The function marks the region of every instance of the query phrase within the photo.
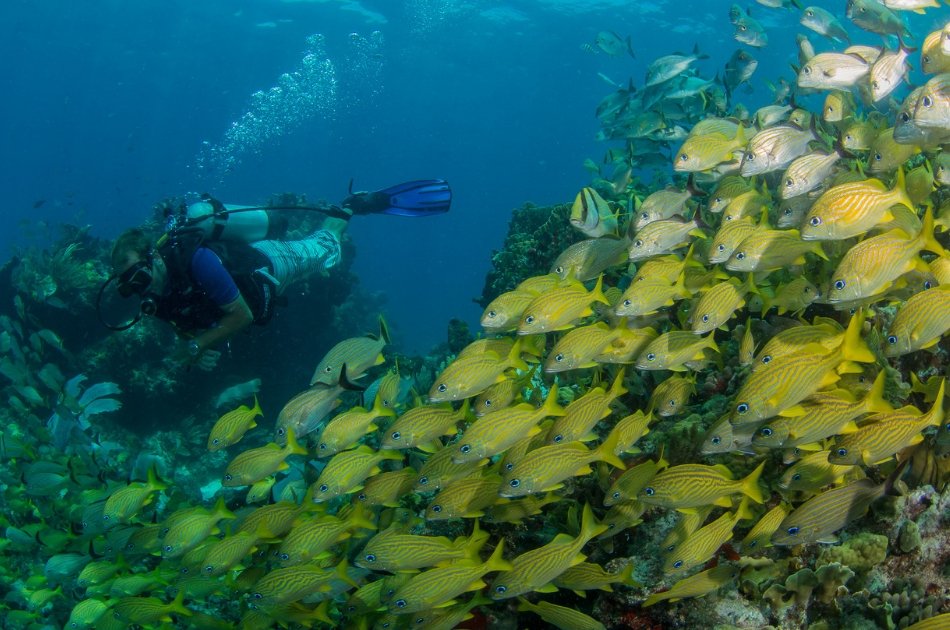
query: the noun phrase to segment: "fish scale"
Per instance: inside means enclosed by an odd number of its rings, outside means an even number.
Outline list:
[[[683,464],[669,468],[657,474],[637,495],[637,499],[652,505],[658,505],[668,508],[683,508],[700,507],[711,503],[724,506],[732,505],[726,497],[740,492],[761,503],[763,499],[757,485],[757,480],[764,466],[764,462],[745,479],[736,480],[731,478],[732,472],[722,466],[709,466],[698,464]]]
[[[844,486],[826,491],[810,499],[791,512],[781,523],[772,537],[772,545],[789,546],[812,542],[836,542],[833,533],[843,528],[852,521],[864,515],[872,502],[884,494],[887,484],[877,485],[866,478]]]
[[[595,439],[596,435],[591,435],[591,431],[596,424],[611,414],[610,404],[616,399],[627,391],[623,386],[624,369],[620,369],[609,391],[599,387],[595,387],[566,407],[563,415],[555,420],[548,434],[550,442],[556,443]]]
[[[260,579],[253,588],[251,598],[259,603],[274,604],[285,603],[299,600],[311,592],[319,590],[320,585],[324,584],[337,575],[337,571],[324,569],[317,566],[300,565],[273,570]]]
[[[457,464],[473,463],[485,458],[502,453],[521,439],[538,434],[540,430],[536,425],[544,418],[550,416],[562,416],[565,412],[557,403],[557,387],[553,385],[541,408],[537,408],[526,402],[513,407],[498,410],[477,420],[467,428],[457,442],[449,447],[453,452],[452,461]]]
[[[687,598],[700,597],[731,583],[739,574],[738,568],[729,564],[721,564],[715,567],[688,577],[676,582],[669,590],[652,594],[643,602],[642,607],[648,607],[662,601],[668,600],[672,602]]]
[[[898,356],[931,346],[950,330],[950,284],[943,284],[916,294],[906,301],[891,324],[886,341],[885,352],[886,356]]]
[[[736,311],[744,306],[746,293],[755,289],[755,285],[750,281],[744,284],[734,280],[721,282],[714,285],[700,297],[693,310],[692,332],[696,334],[704,334],[715,329],[724,324],[735,315]]]
[[[732,538],[733,530],[740,520],[750,517],[744,500],[734,514],[727,512],[711,523],[699,529],[678,545],[667,555],[664,563],[664,574],[685,571],[706,561],[726,542]]]
[[[882,182],[876,179],[845,183],[832,187],[820,196],[807,214],[801,230],[801,238],[805,240],[840,240],[865,233],[879,223],[890,218],[889,209],[893,206],[899,204],[913,210],[915,206],[906,194],[903,171],[900,171],[894,189],[888,190]]]

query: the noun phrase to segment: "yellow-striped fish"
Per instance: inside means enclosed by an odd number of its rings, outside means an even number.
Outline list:
[[[382,364],[385,360],[381,350],[390,343],[389,331],[384,319],[379,317],[379,335],[367,335],[346,339],[336,344],[324,357],[318,364],[311,379],[310,385],[320,383],[326,385],[335,385],[341,381],[341,375],[344,364],[346,368],[345,379],[352,382],[361,376],[371,367]]]
[[[71,611],[67,626],[72,629],[81,629],[96,627],[99,620],[109,609],[110,603],[98,599],[90,598],[81,601],[76,604]]]
[[[604,624],[574,608],[570,608],[543,601],[534,604],[523,598],[519,597],[518,611],[535,613],[544,621],[553,626],[562,630],[605,630]]]
[[[705,233],[699,228],[699,224],[694,220],[688,220],[667,219],[650,223],[640,230],[632,237],[628,252],[629,261],[638,261],[657,256],[688,245],[692,237],[698,237],[705,238]]]
[[[829,463],[829,450],[822,450],[807,454],[788,469],[783,475],[778,483],[779,488],[788,491],[813,492],[833,483],[840,483],[846,474],[856,471],[857,467],[853,465],[838,465]]]
[[[305,504],[301,506],[295,502],[287,501],[279,501],[279,502],[262,506],[254,510],[243,519],[237,528],[236,532],[260,533],[261,537],[268,538],[282,538],[291,528],[294,521],[308,509],[312,507]]]
[[[579,283],[550,291],[535,298],[525,309],[517,330],[518,335],[527,335],[560,330],[571,327],[576,320],[594,313],[590,305],[594,302],[609,304],[602,291],[603,276],[599,276],[593,289],[589,292]]]
[[[484,510],[498,501],[498,489],[501,483],[501,477],[495,473],[490,473],[486,475],[475,475],[454,481],[444,487],[433,497],[426,510],[425,517],[427,521],[446,520],[456,518],[477,518],[484,515]]]
[[[755,134],[750,140],[747,147],[744,151],[740,171],[742,176],[748,177],[773,171],[784,168],[795,159],[804,154],[808,149],[808,144],[816,139],[813,131],[807,127],[803,128],[794,123],[776,125],[763,129]]]
[[[694,532],[699,529],[716,506],[711,504],[693,509],[678,512],[676,521],[673,527],[668,533],[660,545],[660,549],[666,553],[671,552],[674,548],[685,540]]]
[[[403,614],[438,607],[452,601],[459,595],[468,591],[481,589],[485,584],[482,579],[488,573],[508,570],[513,566],[502,558],[504,543],[500,540],[490,558],[484,564],[475,564],[464,562],[458,562],[449,566],[430,569],[414,576],[405,584],[396,591],[388,605],[389,611]]]
[[[942,284],[914,295],[905,302],[891,324],[886,339],[885,354],[892,357],[899,356],[935,345],[950,329],[950,285]]]
[[[614,453],[619,436],[613,432],[597,449],[590,450],[581,441],[567,442],[541,447],[527,453],[520,459],[512,462],[512,469],[504,472],[504,481],[498,494],[507,498],[514,498],[537,492],[546,492],[563,487],[563,480],[572,476],[587,474],[593,471],[588,464],[595,461],[604,461],[619,469],[624,470],[624,464]]]
[[[445,435],[454,435],[457,431],[457,425],[469,415],[469,404],[467,399],[457,411],[450,406],[441,406],[423,405],[408,410],[384,431],[380,446],[384,449],[405,449],[418,447],[430,452],[435,450],[434,445],[438,445],[438,437]]]
[[[737,175],[728,175],[721,179],[709,197],[707,208],[712,213],[721,213],[733,198],[754,188],[754,186],[744,177]]]
[[[862,479],[841,487],[828,490],[808,500],[791,512],[781,523],[773,535],[771,541],[774,546],[790,546],[815,542],[833,543],[838,541],[834,533],[843,528],[850,522],[864,515],[871,503],[886,494],[892,484],[892,479],[878,485],[867,479]]]
[[[757,503],[763,503],[765,499],[758,484],[758,480],[766,462],[762,463],[746,477],[735,481],[730,470],[723,465],[709,466],[698,464],[685,464],[669,468],[659,473],[638,493],[636,498],[645,503],[672,509],[696,507],[711,504],[727,507],[732,505],[730,497],[740,492]]]
[[[704,334],[722,326],[732,318],[739,309],[745,306],[747,293],[759,293],[751,273],[744,284],[736,278],[714,284],[701,295],[693,310],[692,333],[697,334]]]
[[[419,471],[419,474],[415,488],[415,492],[435,491],[454,480],[467,476],[475,469],[487,463],[487,459],[478,460],[473,462],[455,463],[452,458],[459,452],[454,446],[448,446],[440,449],[427,458]]]
[[[661,453],[657,460],[647,460],[630,468],[617,478],[607,491],[604,498],[604,506],[610,507],[620,503],[637,501],[637,496],[652,480],[658,473],[669,465]]]
[[[674,170],[681,172],[690,172],[707,171],[722,163],[737,159],[747,143],[745,135],[745,129],[741,124],[736,126],[734,136],[712,131],[704,133],[697,132],[686,139],[674,158]]]
[[[150,466],[147,476],[147,482],[133,482],[124,487],[115,490],[106,500],[102,515],[103,519],[108,525],[127,522],[137,514],[141,509],[152,501],[155,492],[167,489],[168,485],[158,478],[155,468]]]
[[[208,440],[207,447],[210,452],[220,450],[238,442],[247,431],[257,426],[254,421],[256,417],[264,415],[255,394],[253,408],[243,405],[221,416],[212,428]]]
[[[786,200],[811,192],[817,188],[832,174],[836,164],[842,157],[840,151],[833,151],[829,153],[813,152],[797,158],[788,165],[781,179],[782,184],[779,190],[779,196]]]
[[[354,495],[354,504],[360,504],[368,506],[375,506],[398,507],[400,498],[406,494],[411,493],[419,473],[409,466],[395,471],[382,472],[367,478],[362,489]]]
[[[279,445],[283,445],[288,431],[292,430],[297,438],[301,438],[318,429],[325,417],[339,405],[341,401],[338,397],[343,391],[343,387],[337,384],[329,385],[318,383],[293,397],[282,409],[278,416],[275,437],[275,442]]]
[[[920,147],[915,144],[905,144],[897,142],[894,138],[894,126],[880,132],[872,142],[868,158],[867,170],[872,173],[890,173],[896,170],[909,159],[921,151]]]
[[[585,596],[585,591],[592,590],[603,590],[609,592],[613,591],[611,585],[620,583],[630,586],[640,586],[631,578],[635,563],[631,561],[627,563],[621,571],[614,573],[607,572],[598,564],[585,562],[572,566],[559,576],[553,580],[554,586],[573,591],[580,596]]]
[[[629,242],[627,238],[600,237],[602,238],[584,240],[569,246],[557,256],[551,266],[550,272],[563,280],[573,279],[582,283],[596,278],[609,268],[622,264],[626,261]]]
[[[220,520],[237,518],[225,505],[224,498],[220,497],[211,511],[200,508],[189,510],[187,514],[175,520],[173,524],[166,521],[168,529],[163,538],[162,550],[164,558],[177,558],[194,548],[216,531],[216,525]]]
[[[651,606],[662,601],[669,601],[673,602],[688,598],[702,597],[731,583],[739,576],[739,569],[734,565],[725,563],[683,579],[677,582],[668,590],[651,594],[642,604],[643,608]]]
[[[763,215],[767,211],[771,201],[771,195],[764,182],[762,188],[758,189],[753,188],[732,198],[723,211],[722,223],[726,223],[735,221],[745,217]]]
[[[599,386],[590,389],[587,393],[571,402],[564,410],[564,414],[556,418],[547,435],[547,442],[556,444],[578,440],[583,441],[590,441],[598,437],[591,431],[598,422],[611,414],[610,405],[620,396],[628,391],[623,385],[625,371],[622,367],[618,372],[609,390]]]
[[[268,608],[281,604],[298,601],[313,594],[327,592],[332,589],[330,582],[336,578],[344,578],[349,581],[345,571],[347,564],[345,558],[336,569],[325,569],[318,566],[305,564],[275,569],[267,573],[251,588],[251,601],[259,606]]]
[[[358,406],[352,408],[332,418],[324,427],[317,441],[316,457],[328,457],[353,446],[366,434],[374,431],[378,428],[374,422],[378,417],[395,417],[395,412],[391,406],[386,405],[381,394],[382,385],[374,401],[374,406],[368,410]]]
[[[480,562],[478,552],[488,539],[488,534],[479,529],[477,525],[471,536],[457,538],[454,542],[445,537],[414,535],[401,533],[396,529],[391,528],[378,533],[369,540],[355,561],[356,566],[375,571],[400,572],[466,560],[472,563]]]
[[[612,431],[618,434],[617,446],[614,453],[619,456],[624,453],[632,453],[639,452],[635,445],[637,441],[649,433],[649,426],[653,419],[652,414],[645,414],[642,410],[638,410],[633,413],[617,421]]]
[[[713,238],[710,247],[708,258],[711,264],[718,264],[725,263],[740,244],[757,229],[758,225],[752,216],[745,216],[731,221],[723,221]]]
[[[803,275],[775,288],[773,296],[762,295],[763,301],[762,314],[766,313],[774,306],[780,316],[787,312],[798,313],[820,298],[821,294],[818,288]]]
[[[849,92],[835,90],[828,93],[825,99],[822,111],[822,118],[827,122],[839,123],[851,117],[855,110],[855,102],[854,95]]]
[[[259,538],[255,533],[244,531],[220,539],[209,548],[201,563],[201,574],[208,577],[215,577],[220,576],[239,563],[256,549]]]
[[[657,338],[657,333],[652,327],[638,328],[630,328],[622,325],[618,327],[621,334],[594,357],[594,361],[599,364],[622,364],[633,363],[647,345]]]
[[[360,489],[366,478],[379,472],[379,464],[387,460],[403,460],[403,454],[397,451],[389,450],[376,451],[365,445],[361,445],[357,449],[336,454],[327,464],[316,481],[312,484],[308,492],[311,496],[313,503],[328,501],[335,497],[354,492]]]
[[[547,493],[539,497],[529,496],[504,503],[497,503],[487,508],[483,520],[492,523],[501,523],[520,524],[530,517],[541,514],[545,505],[559,501],[563,498],[555,493]]]
[[[709,560],[723,544],[732,538],[733,530],[739,521],[753,518],[752,513],[748,510],[747,499],[744,498],[734,513],[726,512],[716,520],[690,534],[687,538],[666,555],[664,566],[664,573],[668,574],[676,572],[686,571]]]
[[[755,554],[771,546],[771,537],[789,512],[790,507],[780,502],[763,515],[750,530],[739,546],[743,554]]]
[[[654,412],[661,417],[668,417],[676,415],[683,411],[688,402],[690,397],[696,390],[695,385],[696,379],[695,375],[685,376],[675,375],[658,384],[654,389],[648,407],[648,413]]]
[[[753,364],[756,344],[752,330],[751,317],[748,317],[745,324],[743,334],[740,341],[738,357],[741,366],[747,366]],[[768,310],[763,304],[763,314]]]
[[[672,284],[688,267],[702,266],[694,257],[694,246],[691,245],[687,252],[682,258],[674,253],[650,258],[641,264],[633,278],[631,284],[639,283],[645,281],[664,281],[668,284]]]
[[[641,204],[636,209],[636,213],[633,219],[635,229],[640,230],[646,225],[654,221],[668,219],[678,215],[683,215],[686,208],[686,202],[701,191],[697,191],[690,181],[686,190],[680,190],[676,188],[668,188],[655,191],[645,198]]]
[[[801,231],[801,239],[806,240],[841,240],[862,234],[881,223],[892,221],[895,216],[888,211],[893,206],[899,204],[913,210],[915,206],[907,194],[903,169],[899,169],[895,186],[889,191],[880,180],[874,179],[837,185],[827,191],[818,198],[807,215]]]
[[[620,330],[609,327],[605,322],[596,322],[592,324],[579,327],[569,331],[559,339],[552,350],[548,354],[544,364],[544,372],[549,373],[555,373],[582,368],[593,367],[597,365],[593,360],[604,348],[620,335]]]
[[[276,475],[272,475],[254,483],[249,490],[245,498],[245,503],[250,504],[258,503],[269,499],[271,492],[276,481]]]
[[[430,403],[460,400],[479,394],[492,384],[504,380],[504,372],[511,368],[527,370],[528,366],[521,358],[521,344],[520,340],[513,344],[508,356],[499,356],[496,352],[487,351],[481,354],[457,358],[444,369],[435,380],[428,394],[428,399]]]
[[[635,527],[644,521],[641,517],[646,510],[646,505],[636,501],[616,503],[608,510],[601,522],[608,529],[597,537],[604,539],[612,537],[628,529]]]
[[[811,325],[800,325],[792,326],[777,333],[766,342],[755,357],[753,370],[762,369],[775,359],[785,355],[800,351],[806,346],[813,343],[820,343],[830,350],[838,346],[843,338],[844,328],[837,322],[828,318],[816,317]]]
[[[379,380],[376,397],[379,401],[382,407],[389,409],[394,409],[398,403],[402,381],[397,360],[392,368],[388,370],[384,376]],[[377,406],[374,399],[374,407]]]
[[[837,438],[828,459],[830,463],[841,465],[862,463],[866,465],[875,465],[889,459],[900,450],[923,440],[922,431],[930,426],[939,426],[944,418],[943,402],[945,386],[945,378],[941,383],[935,402],[927,413],[919,415],[915,408],[905,408],[900,410],[878,414],[867,419],[867,423],[857,431]]]
[[[771,271],[793,265],[805,264],[805,253],[811,253],[824,260],[828,259],[820,243],[802,240],[798,230],[777,230],[760,227],[746,237],[735,249],[724,266],[731,271],[744,272],[752,272]]]
[[[480,321],[482,327],[488,330],[498,332],[508,331],[516,329],[522,317],[524,310],[535,298],[538,294],[532,292],[517,290],[512,290],[501,294],[488,304],[482,314]]]
[[[293,527],[281,543],[276,555],[282,567],[286,567],[306,563],[319,558],[321,554],[329,549],[336,543],[349,538],[354,530],[359,529],[375,530],[376,526],[362,510],[358,508],[345,514],[341,513],[340,517],[327,515],[320,518],[301,521]]]
[[[648,344],[639,355],[636,362],[636,368],[643,370],[663,370],[684,371],[692,365],[699,365],[708,361],[706,350],[710,350],[718,353],[718,348],[711,334],[704,337],[698,337],[690,331],[673,330],[658,337]]]
[[[621,296],[614,310],[614,314],[619,317],[636,317],[648,315],[656,312],[661,308],[673,305],[676,301],[690,298],[693,293],[686,288],[685,281],[685,273],[681,273],[675,283],[671,284],[662,278],[631,283]]]
[[[285,461],[288,456],[295,454],[305,455],[309,452],[296,441],[294,429],[289,428],[286,435],[287,441],[286,446],[282,447],[273,442],[261,447],[248,450],[236,456],[228,465],[222,483],[223,487],[230,487],[250,485],[288,467]]]
[[[144,597],[132,596],[119,598],[111,608],[111,613],[115,618],[130,624],[135,624],[146,626],[158,624],[162,622],[171,623],[172,619],[171,615],[192,616],[192,611],[183,605],[184,591],[180,589],[172,602],[166,603],[156,597]]]
[[[828,298],[831,303],[847,302],[871,297],[882,293],[892,286],[898,277],[913,269],[926,266],[918,256],[923,249],[945,256],[945,250],[934,238],[933,231],[934,225],[932,213],[929,207],[925,214],[921,231],[915,236],[910,236],[902,230],[896,229],[864,240],[854,246],[844,255],[832,277]]]
[[[585,504],[580,531],[576,539],[561,533],[546,545],[528,551],[520,555],[511,562],[510,568],[496,576],[491,585],[490,596],[496,601],[510,598],[543,588],[569,568],[584,561],[585,557],[579,552],[590,539],[607,530],[606,526],[596,520],[589,504]]]
[[[494,412],[477,420],[469,426],[455,444],[448,447],[454,451],[452,461],[457,464],[475,463],[483,459],[502,453],[521,439],[536,435],[542,430],[536,425],[544,418],[551,416],[563,416],[566,411],[557,404],[557,386],[553,385],[550,389],[543,405],[539,409],[528,403],[524,403]]]

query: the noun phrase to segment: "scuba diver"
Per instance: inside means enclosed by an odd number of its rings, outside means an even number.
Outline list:
[[[251,324],[266,325],[286,288],[313,273],[332,268],[340,261],[342,236],[352,215],[387,214],[406,216],[426,216],[449,211],[452,191],[444,180],[419,180],[372,192],[352,192],[337,206],[228,206],[207,195],[185,201],[172,208],[166,208],[166,232],[156,243],[140,228],[129,229],[117,238],[110,256],[114,274],[100,288],[97,305],[101,322],[112,330],[126,330],[149,314],[170,323],[182,341],[170,357],[173,361],[207,370],[215,368],[221,352],[214,349]],[[288,225],[283,210],[314,210],[326,215],[320,229],[301,240],[280,240]],[[103,296],[111,285],[121,298],[139,297],[139,309],[129,321],[119,324],[105,320],[102,308]]]

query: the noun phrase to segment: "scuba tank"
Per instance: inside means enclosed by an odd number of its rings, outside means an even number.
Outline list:
[[[262,240],[279,239],[285,236],[288,224],[287,218],[280,213],[257,206],[226,205],[208,195],[203,195],[200,199],[187,205],[185,211],[185,221],[189,227],[201,233],[206,240],[215,241],[230,241],[250,243]]]

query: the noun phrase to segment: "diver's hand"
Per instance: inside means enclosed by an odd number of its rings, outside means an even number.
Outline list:
[[[194,340],[184,340],[178,344],[175,350],[169,357],[169,361],[177,365],[184,367],[189,367],[193,365],[205,371],[210,371],[216,367],[221,355],[220,351],[209,349],[202,350],[195,356],[192,344]]]
[[[212,371],[217,365],[221,355],[220,351],[208,349],[201,352],[194,364],[200,369],[204,371]]]

